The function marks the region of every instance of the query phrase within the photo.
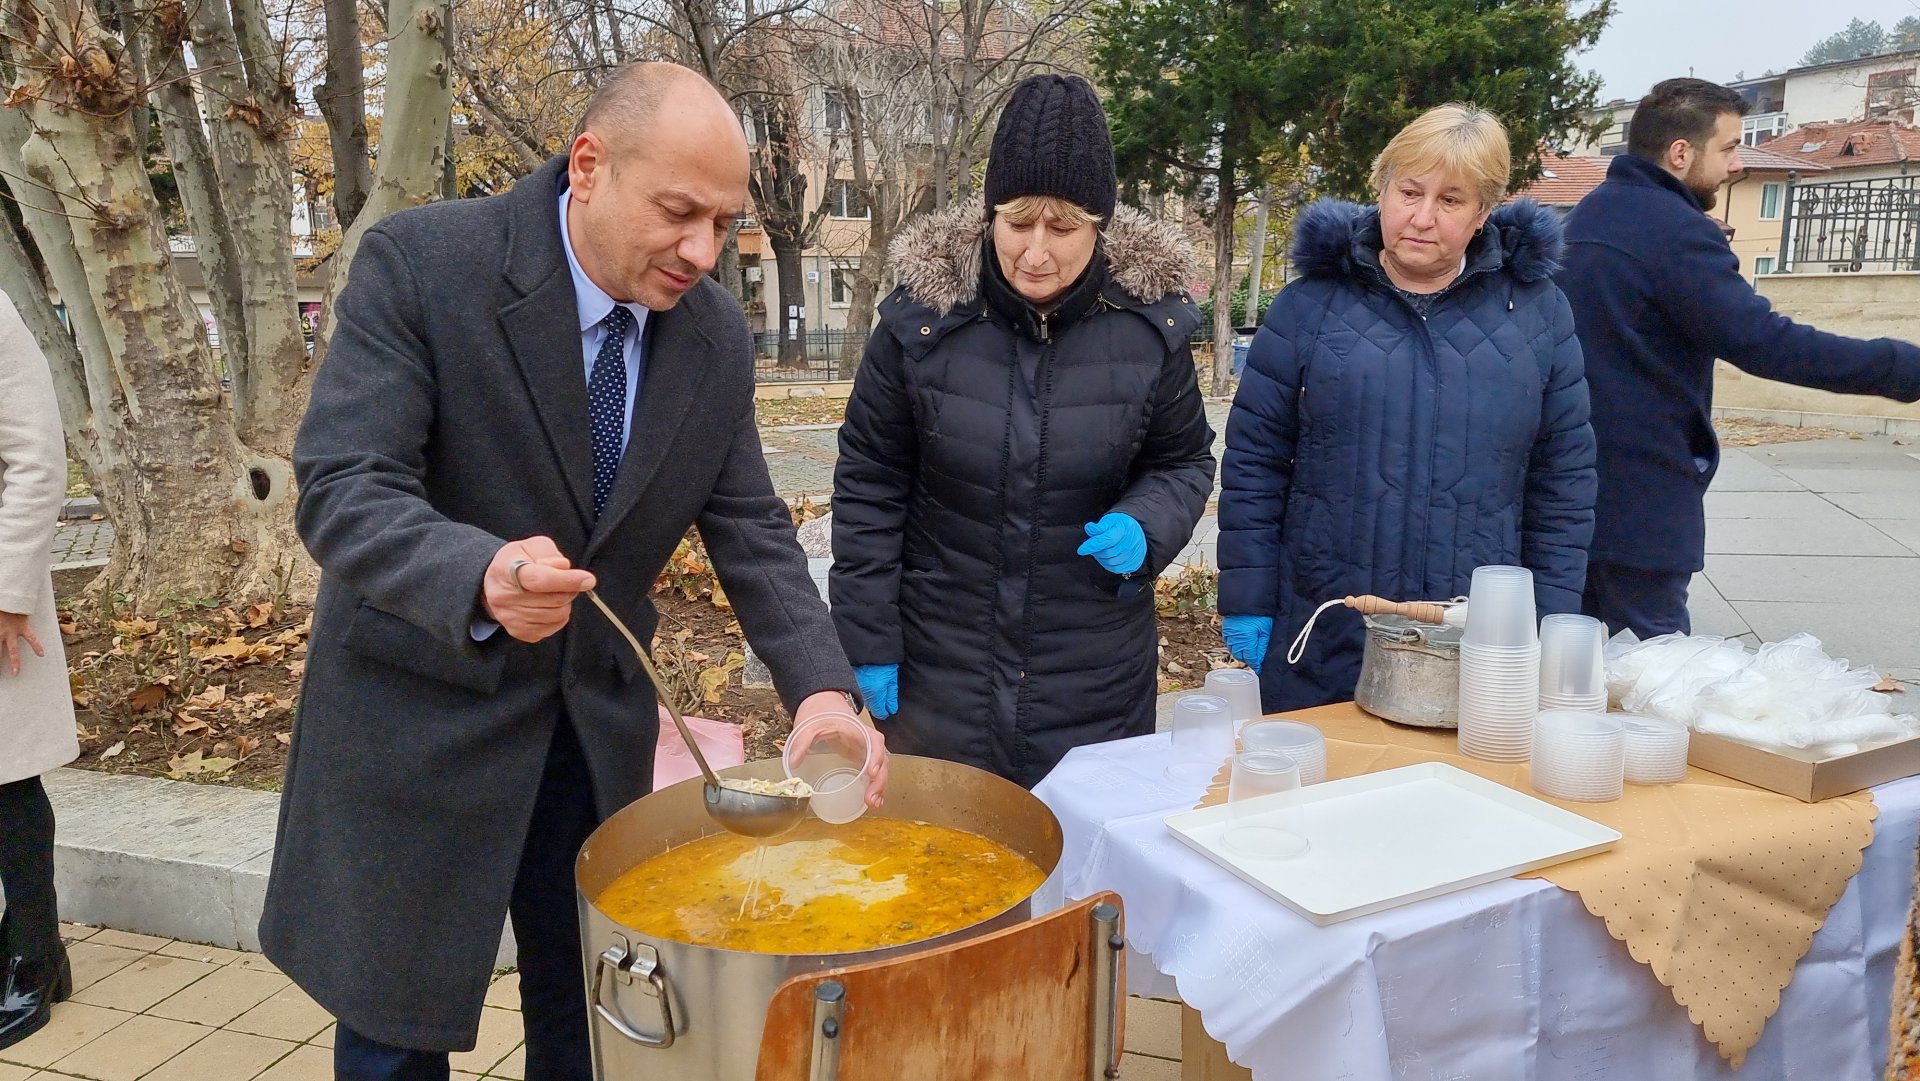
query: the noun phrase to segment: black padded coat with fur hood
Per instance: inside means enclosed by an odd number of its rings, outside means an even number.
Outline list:
[[[1148,733],[1153,730],[1157,636],[1150,582],[1188,542],[1212,488],[1215,462],[1188,341],[1201,318],[1184,285],[1193,271],[1190,250],[1177,232],[1125,207],[1117,211],[1086,274],[1044,318],[1013,292],[996,269],[979,208],[958,208],[920,218],[903,229],[890,254],[904,284],[882,303],[842,426],[833,500],[832,611],[839,637],[854,665],[900,664],[899,711],[880,723],[892,750],[971,764],[1032,787],[1074,746]],[[1148,538],[1145,566],[1130,576],[1115,575],[1077,552],[1087,525],[1111,510],[1133,516]]]

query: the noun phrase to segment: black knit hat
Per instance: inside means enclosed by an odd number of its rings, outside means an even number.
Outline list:
[[[1092,212],[1106,225],[1115,210],[1117,182],[1107,118],[1092,87],[1080,77],[1047,74],[1027,78],[1014,91],[999,120],[986,169],[984,193],[989,214],[997,206],[1023,196],[1042,195],[1060,197]]]

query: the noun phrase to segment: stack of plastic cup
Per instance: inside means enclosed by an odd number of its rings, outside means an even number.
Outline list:
[[[1526,568],[1503,566],[1478,567],[1473,575],[1466,628],[1461,642],[1459,667],[1458,742],[1463,754],[1490,761],[1526,761],[1530,752],[1534,719],[1539,710],[1541,652],[1536,623],[1532,574]]]
[[[1234,667],[1215,669],[1209,672],[1204,684],[1204,693],[1221,697],[1229,703],[1229,710],[1237,729],[1248,721],[1260,719],[1262,714],[1258,676],[1251,669]]]
[[[1615,715],[1625,730],[1625,759],[1624,776],[1627,781],[1642,784],[1666,784],[1680,782],[1686,776],[1690,734],[1687,727],[1677,722],[1633,715]]]
[[[1605,627],[1599,620],[1579,614],[1551,614],[1542,619],[1540,629],[1540,709],[1596,713],[1606,713],[1608,698],[1604,668]]]
[[[1323,734],[1315,727],[1300,722],[1281,720],[1261,720],[1247,725],[1240,733],[1243,752],[1272,752],[1286,755],[1299,765],[1302,784],[1316,784],[1325,780],[1327,772],[1327,751]]]
[[[1175,782],[1205,785],[1211,782],[1234,750],[1234,726],[1227,701],[1213,694],[1187,694],[1175,701],[1171,729],[1171,753],[1166,773]]]
[[[1531,760],[1532,787],[1546,795],[1571,801],[1602,802],[1618,799],[1622,795],[1626,752],[1625,727],[1619,719],[1599,714],[1564,711],[1541,712],[1535,720]]]

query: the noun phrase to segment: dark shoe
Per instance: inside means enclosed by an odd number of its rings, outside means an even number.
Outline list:
[[[52,959],[32,962],[17,956],[9,959],[6,982],[0,989],[0,1050],[20,1042],[47,1024],[55,1003],[67,1000],[72,994],[71,967],[63,947]]]

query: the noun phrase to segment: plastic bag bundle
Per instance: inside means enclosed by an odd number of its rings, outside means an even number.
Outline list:
[[[1749,654],[1739,642],[1708,636],[1667,635],[1641,642],[1625,631],[1608,645],[1607,660],[1609,692],[1623,710],[1668,718],[1705,732],[1761,743],[1798,748],[1825,747],[1844,752],[1848,746],[1920,735],[1920,723],[1913,716],[1894,713],[1891,697],[1871,689],[1879,680],[1873,671],[1827,655],[1816,637],[1800,633]]]

